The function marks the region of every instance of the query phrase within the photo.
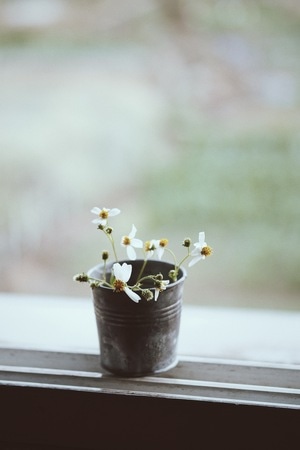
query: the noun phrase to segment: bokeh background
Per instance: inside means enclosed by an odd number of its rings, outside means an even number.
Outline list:
[[[208,242],[214,249],[213,256],[189,269],[185,290],[185,301],[192,304],[282,309],[300,309],[300,277],[299,227],[300,221],[300,148],[299,69],[300,5],[297,0],[130,0],[123,2],[115,0],[0,0],[0,11],[0,291],[7,292],[90,297],[88,286],[75,283],[72,276],[98,263],[107,242],[92,223],[92,206],[119,207],[123,213],[112,220],[117,243],[135,225],[140,239],[168,237],[172,248],[179,256],[184,254],[181,243],[185,236],[197,240],[198,232],[204,230]]]

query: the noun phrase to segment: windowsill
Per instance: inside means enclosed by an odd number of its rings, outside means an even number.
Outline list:
[[[179,346],[179,365],[166,374],[158,375],[154,378],[140,378],[134,389],[130,383],[113,378],[100,368],[98,341],[92,301],[90,299],[24,296],[9,294],[0,294],[0,350],[3,381],[34,384],[39,387],[49,383],[54,387],[61,386],[78,389],[82,380],[82,390],[108,389],[114,379],[114,390],[123,392],[129,389],[139,395],[140,392],[160,392],[167,396],[176,396],[178,391],[190,398],[217,398],[221,395],[225,401],[269,403],[294,407],[299,404],[300,384],[298,375],[300,368],[299,344],[300,340],[299,312],[283,312],[184,306],[183,310]],[[255,399],[258,391],[264,392]],[[177,391],[173,387],[177,379]],[[170,379],[173,383],[170,391]]]
[[[179,361],[177,366],[167,372],[147,377],[123,379],[111,375],[100,369],[98,343],[92,301],[88,299],[39,297],[0,294],[0,394],[2,408],[5,414],[2,420],[3,430],[0,440],[0,447],[15,449],[60,449],[65,448],[98,449],[100,444],[110,448],[119,448],[125,444],[132,444],[134,448],[192,448],[201,433],[202,442],[209,440],[211,448],[287,448],[297,434],[300,406],[300,358],[298,346],[300,340],[299,313],[184,306],[179,346]],[[247,437],[248,447],[236,437],[238,432]]]
[[[277,311],[231,308],[202,307],[183,305],[182,318],[178,351],[179,355],[197,357],[279,364],[300,364],[300,353],[299,349],[300,335],[300,312],[290,311]],[[0,298],[0,348],[18,348],[35,350],[97,354],[99,351],[97,333],[92,301],[89,297],[85,298],[33,296],[1,293]]]

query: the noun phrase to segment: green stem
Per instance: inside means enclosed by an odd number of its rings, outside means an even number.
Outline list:
[[[168,248],[164,249],[167,251],[172,255],[174,262],[175,270],[177,266],[179,267],[177,264],[177,260],[175,254]]]
[[[145,276],[139,279],[137,283],[136,282],[135,286],[139,283],[143,282],[147,280],[155,280],[155,275],[148,275],[146,276]]]
[[[111,244],[115,259],[116,262],[118,262],[117,252],[116,251],[115,247],[114,240],[111,234],[105,233]]]
[[[141,277],[143,273],[147,263],[147,259],[144,259],[144,261],[138,276],[137,279],[136,285],[139,282]]]
[[[106,260],[104,260],[103,267],[104,265],[103,274],[103,279],[106,280]]]
[[[102,280],[92,277],[87,278],[90,280],[88,281],[93,281],[99,283],[100,283],[101,286],[105,285],[106,286],[112,288],[111,284],[110,284],[104,280]]]
[[[182,264],[190,257],[190,251],[188,247],[188,253],[180,262],[178,266],[178,270]]]
[[[118,262],[118,259],[115,247],[114,241],[111,237],[111,242],[115,258],[115,261]]]

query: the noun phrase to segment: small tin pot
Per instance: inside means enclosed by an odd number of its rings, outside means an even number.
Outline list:
[[[160,293],[157,301],[152,300],[148,301],[142,297],[139,303],[135,303],[123,292],[117,293],[107,287],[97,287],[92,290],[100,350],[100,358],[102,367],[111,373],[123,376],[142,376],[166,371],[177,364],[177,347],[180,324],[183,288],[186,273],[184,269],[179,269],[178,280],[167,285],[166,289]],[[149,260],[143,275],[162,273],[164,279],[169,279],[168,274],[174,267],[171,263]],[[132,266],[132,277],[128,282],[129,286],[132,280],[136,278],[143,264],[143,260],[125,261]],[[101,273],[104,265],[97,265],[87,273],[94,278],[101,278]]]

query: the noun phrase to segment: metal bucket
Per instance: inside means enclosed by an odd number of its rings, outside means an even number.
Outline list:
[[[166,290],[160,293],[157,301],[152,300],[148,301],[142,297],[139,303],[133,302],[124,292],[116,293],[112,289],[104,287],[97,287],[92,290],[93,294],[94,307],[99,339],[101,366],[112,373],[124,376],[141,376],[165,371],[177,365],[177,346],[179,333],[182,302],[183,285],[186,274],[185,269],[179,269],[178,281],[168,284]],[[144,275],[162,273],[164,279],[168,279],[168,272],[175,267],[167,262],[148,260]],[[143,262],[142,260],[126,261],[133,266],[132,278],[137,276]],[[102,265],[98,265],[89,271],[89,275],[97,278],[101,277]]]

